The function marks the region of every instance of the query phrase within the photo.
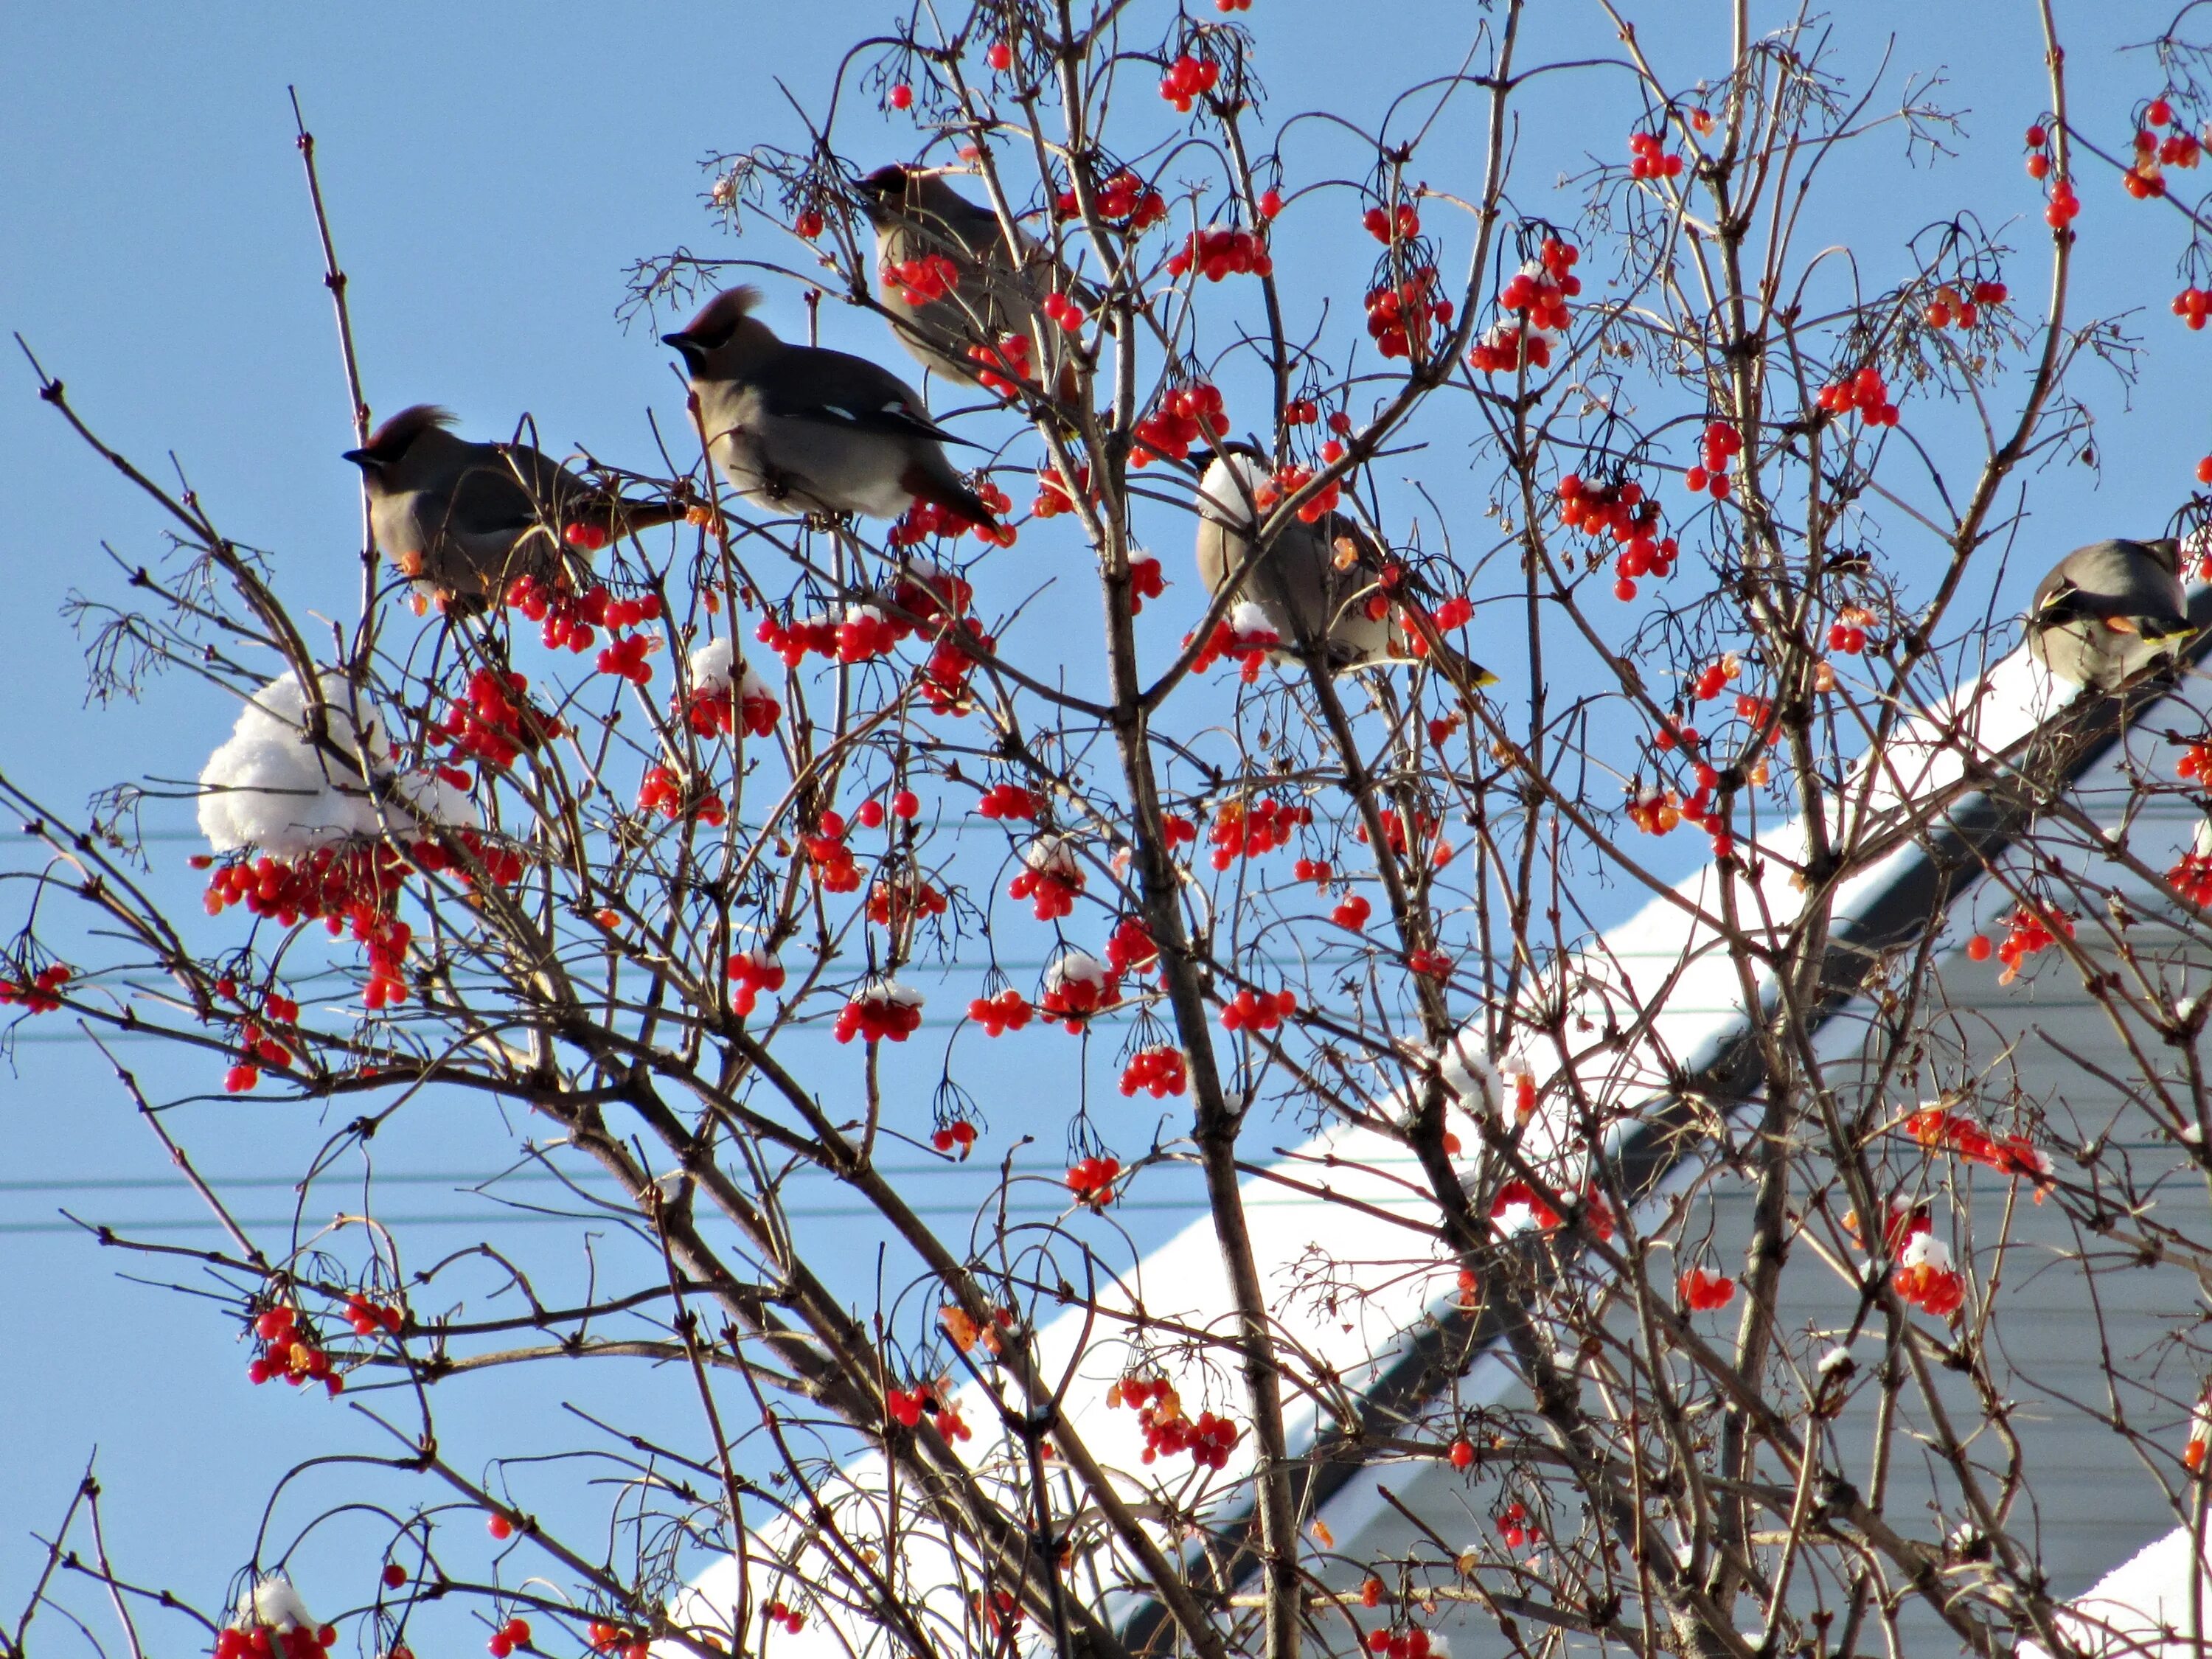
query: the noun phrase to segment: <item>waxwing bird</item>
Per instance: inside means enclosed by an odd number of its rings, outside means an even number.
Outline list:
[[[709,302],[684,330],[661,337],[682,356],[690,377],[696,419],[709,453],[740,494],[767,507],[812,514],[899,518],[918,497],[986,526],[996,523],[991,510],[967,487],[944,453],[945,442],[963,442],[933,422],[918,392],[877,364],[839,351],[786,343],[750,313],[762,301],[757,290],[748,287],[729,289]]]
[[[517,575],[549,579],[561,569],[570,548],[586,553],[607,538],[668,522],[685,511],[680,503],[631,501],[594,487],[536,448],[526,444],[471,442],[449,431],[455,417],[442,408],[418,404],[385,420],[364,445],[343,457],[360,468],[369,498],[372,526],[380,548],[414,581],[416,591],[452,608],[476,610],[495,602]]]
[[[2068,555],[2039,583],[2027,621],[2027,642],[2033,655],[2055,675],[2094,690],[2110,694],[2149,667],[2177,659],[2195,630],[2188,619],[2186,599],[2179,577],[2179,545],[2173,538],[2147,541],[2113,539],[2091,544]]]
[[[1331,662],[1338,672],[1416,659],[1394,626],[1399,607],[1387,602],[1384,574],[1395,565],[1402,591],[1417,599],[1410,572],[1389,559],[1362,526],[1344,514],[1332,512],[1310,524],[1292,519],[1246,578],[1243,593],[1259,605],[1286,647],[1273,653],[1277,662],[1297,660],[1292,647],[1301,638],[1325,639]],[[1251,552],[1253,529],[1267,516],[1268,471],[1259,455],[1241,447],[1212,456],[1197,492],[1200,514],[1195,554],[1199,575],[1218,596]],[[1433,629],[1427,630],[1428,659],[1466,689],[1494,684],[1496,677],[1435,637]]]
[[[1050,255],[1023,236],[1012,250],[996,214],[963,197],[936,173],[894,164],[869,173],[855,187],[876,235],[882,301],[902,345],[930,371],[964,385],[979,385],[979,372],[990,366],[970,355],[975,346],[1014,350],[1000,344],[1009,335],[1057,347],[1065,337],[1057,325],[1037,326],[1040,305],[1054,288]],[[1022,377],[1074,396],[1073,353],[1060,348],[1044,372],[1025,372]],[[951,272],[921,270],[911,283],[892,274],[934,258],[949,261]],[[1096,295],[1077,285],[1073,297],[1086,311],[1096,310]]]

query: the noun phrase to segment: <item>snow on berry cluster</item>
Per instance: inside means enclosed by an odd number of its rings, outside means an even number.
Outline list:
[[[215,1659],[321,1659],[338,1639],[335,1627],[317,1625],[289,1579],[279,1572],[264,1575],[243,1595],[230,1623],[217,1633]]]
[[[1609,538],[1620,550],[1615,558],[1615,597],[1624,602],[1636,599],[1638,579],[1649,574],[1662,580],[1671,574],[1680,552],[1674,538],[1658,538],[1662,512],[1656,501],[1647,498],[1641,485],[1632,478],[1600,485],[1571,473],[1563,476],[1556,488],[1560,524],[1596,539]]]
[[[1074,898],[1085,890],[1086,878],[1072,841],[1066,836],[1046,835],[1033,837],[1022,852],[1024,869],[1013,877],[1007,890],[1010,898],[1031,900],[1035,918],[1042,921],[1063,918],[1072,914]]]
[[[2037,1183],[2038,1202],[2051,1180],[2052,1164],[2050,1157],[2025,1135],[1993,1136],[1968,1117],[1937,1106],[1929,1106],[1907,1116],[1902,1127],[1923,1149],[1947,1151],[1999,1173],[2015,1177],[2026,1176]]]
[[[690,688],[680,708],[688,726],[699,736],[732,735],[740,730],[755,738],[768,737],[780,720],[781,706],[774,693],[749,665],[737,659],[733,641],[718,637],[697,647],[690,654],[686,671]]]
[[[871,1045],[886,1038],[902,1043],[920,1025],[925,995],[890,978],[878,976],[864,982],[850,997],[835,1021],[834,1034],[838,1043],[848,1043],[857,1036]]]
[[[749,948],[735,951],[726,959],[726,972],[733,987],[731,1006],[741,1018],[753,1012],[761,992],[779,993],[786,983],[787,973],[781,962],[763,949]]]
[[[1042,994],[1036,1006],[1048,1019],[1060,1021],[1070,1034],[1080,1033],[1094,1016],[1119,1005],[1121,999],[1119,980],[1108,965],[1084,951],[1071,948],[1064,950],[1046,967]]]

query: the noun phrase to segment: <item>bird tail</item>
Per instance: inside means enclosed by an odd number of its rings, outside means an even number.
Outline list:
[[[917,465],[909,466],[900,484],[915,497],[955,514],[974,524],[994,528],[998,522],[994,511],[947,469],[942,473]]]
[[[1408,605],[1397,609],[1401,627],[1410,637],[1403,656],[1406,660],[1427,662],[1463,696],[1471,696],[1478,690],[1498,683],[1498,676],[1445,641],[1433,620],[1417,606]]]

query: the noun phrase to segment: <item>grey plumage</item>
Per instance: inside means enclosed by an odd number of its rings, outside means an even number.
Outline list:
[[[2179,548],[2175,540],[2164,538],[2142,542],[2114,538],[2089,544],[2068,555],[2039,583],[2027,619],[2027,642],[2032,654],[2057,676],[2099,692],[2114,691],[2148,669],[2177,659],[2194,631],[2188,620],[2186,599],[2179,577]]]
[[[884,279],[880,297],[902,345],[929,370],[963,384],[976,385],[981,365],[969,355],[975,345],[995,346],[1008,333],[1044,342],[1051,357],[1032,377],[1040,385],[1072,397],[1073,356],[1056,324],[1039,325],[1038,302],[1054,288],[1051,256],[1017,231],[1018,261],[995,212],[965,198],[934,173],[891,164],[860,179],[856,188],[876,235],[878,270],[938,254],[951,261],[959,281],[946,295],[911,304],[896,283]],[[1096,309],[1095,295],[1077,287],[1073,296],[1088,310]]]
[[[969,489],[944,453],[943,443],[962,441],[935,425],[917,391],[875,363],[842,352],[784,343],[750,313],[762,298],[756,289],[738,287],[716,296],[684,330],[661,337],[682,355],[690,377],[696,418],[712,458],[742,495],[783,511],[833,516],[850,513],[889,519],[901,517],[916,497],[942,506],[977,524],[995,523],[990,509]]]
[[[369,500],[372,526],[380,548],[412,579],[417,592],[451,606],[476,610],[497,599],[515,577],[528,574],[545,580],[559,571],[568,556],[564,533],[576,525],[617,535],[667,522],[684,510],[678,503],[629,501],[599,490],[531,445],[468,441],[448,430],[455,417],[437,406],[419,404],[384,421],[362,447],[344,453],[361,470]]]
[[[1364,528],[1343,514],[1332,513],[1310,525],[1293,518],[1253,568],[1242,592],[1260,606],[1285,647],[1273,653],[1278,662],[1297,660],[1292,647],[1301,637],[1326,638],[1329,658],[1338,672],[1413,660],[1396,636],[1392,607],[1376,606],[1382,574],[1390,562]],[[1256,506],[1267,472],[1256,456],[1240,452],[1216,454],[1206,469],[1197,494],[1200,515],[1195,551],[1198,573],[1212,592],[1218,596],[1251,552],[1253,528],[1267,515]],[[1474,686],[1493,684],[1496,677],[1437,639],[1430,641],[1430,655],[1443,671]]]

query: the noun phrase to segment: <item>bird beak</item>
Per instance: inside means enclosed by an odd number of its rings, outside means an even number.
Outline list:
[[[1217,458],[1216,452],[1210,448],[1201,447],[1194,447],[1188,452],[1187,460],[1188,464],[1202,474],[1210,467]]]
[[[673,349],[681,355],[688,367],[695,364],[702,352],[702,349],[696,341],[687,332],[677,331],[659,337],[662,343]]]
[[[341,458],[364,470],[382,467],[386,463],[382,459],[364,449],[355,449],[343,452]]]

